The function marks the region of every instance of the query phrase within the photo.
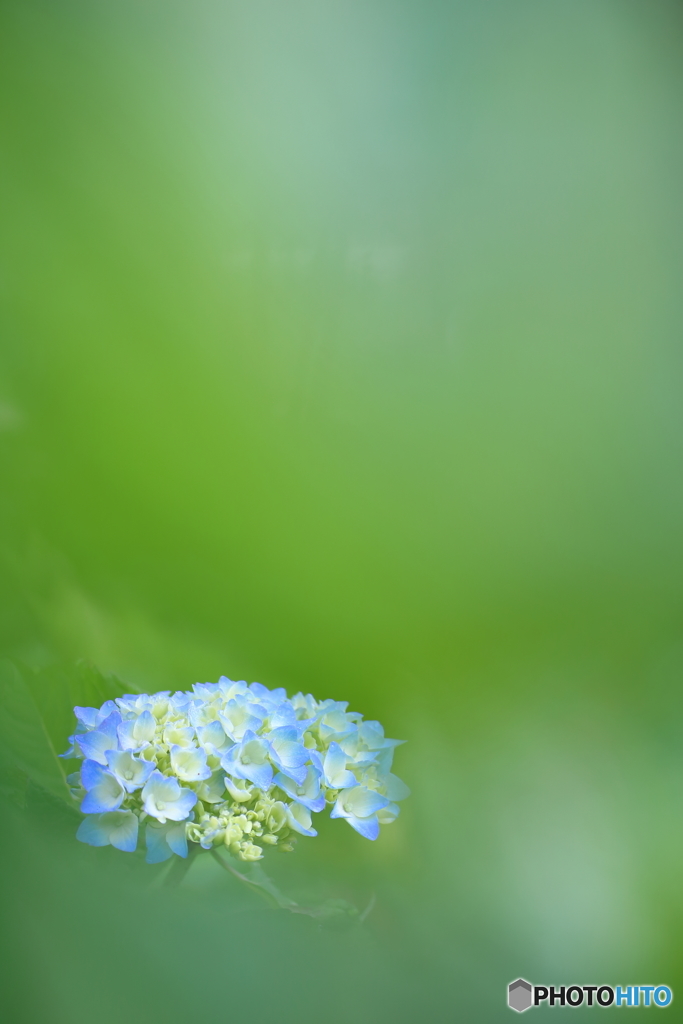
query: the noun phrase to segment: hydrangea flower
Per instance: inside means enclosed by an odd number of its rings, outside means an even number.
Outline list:
[[[126,852],[136,850],[139,834],[144,836],[149,864],[188,855],[188,841],[206,850],[224,845],[233,856],[245,861],[259,860],[268,846],[290,851],[298,835],[317,836],[311,815],[330,807],[332,818],[343,818],[362,836],[375,841],[382,825],[393,822],[399,812],[398,802],[410,794],[408,788],[391,771],[394,749],[402,741],[385,738],[381,723],[363,721],[362,715],[349,711],[347,702],[321,701],[300,693],[289,699],[284,689],[269,690],[259,683],[234,682],[222,676],[217,683],[195,684],[191,691],[130,695],[106,702],[100,709],[76,707],[77,728],[63,757],[82,757],[82,768],[68,779],[85,815],[76,838],[93,846],[111,845]]]

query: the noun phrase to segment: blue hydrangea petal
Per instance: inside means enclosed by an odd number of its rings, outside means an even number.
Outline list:
[[[298,738],[306,725],[297,718],[296,712],[289,702],[284,702],[271,709],[269,716],[270,727],[274,730],[280,728],[294,727]]]
[[[80,748],[82,753],[86,758],[97,762],[103,765],[106,764],[106,758],[105,751],[113,747],[111,737],[105,733],[96,730],[80,735],[75,735],[76,742]]]
[[[150,864],[160,863],[169,859],[172,855],[172,851],[167,841],[167,827],[163,826],[158,827],[149,822],[148,823],[145,830],[146,854],[145,861]]]
[[[306,779],[300,784],[289,778],[280,772],[274,777],[274,783],[277,785],[295,801],[301,803],[311,811],[318,812],[325,807],[325,796],[321,794],[316,771],[310,765]]]
[[[168,828],[166,840],[171,850],[177,855],[183,858],[188,857],[188,847],[185,823],[181,822]]]
[[[246,681],[233,681],[222,675],[218,680],[218,684],[214,684],[224,697],[226,701],[234,697],[239,696],[243,697],[250,691]]]
[[[118,810],[125,797],[125,790],[113,775],[105,771],[98,783],[90,787],[81,804],[81,811],[86,814],[101,813]]]
[[[268,706],[275,707],[281,705],[286,699],[286,690],[283,688],[278,688],[274,690],[270,690],[261,683],[255,682],[249,685],[249,689],[261,704]]]
[[[298,785],[304,785],[307,775],[307,767],[303,766],[300,768],[291,768],[281,764],[277,764],[281,773],[289,777]]]
[[[122,786],[130,793],[144,786],[155,767],[154,763],[146,760],[134,757],[131,751],[106,751],[107,763]]]
[[[375,814],[379,810],[387,806],[390,801],[375,791],[362,786],[357,786],[351,789],[340,793],[339,798],[343,806],[347,811],[355,816],[362,818]]]
[[[80,748],[76,748],[75,743],[76,736],[75,734],[67,738],[70,745],[66,751],[57,755],[60,758],[68,759],[73,758],[77,758],[82,756],[82,752]]]
[[[109,831],[107,828],[102,826],[101,820],[103,815],[97,814],[85,818],[80,824],[76,834],[76,838],[83,843],[93,846],[106,846],[110,844]]]
[[[177,821],[181,821],[187,819],[195,806],[197,802],[198,798],[196,793],[190,789],[182,788],[177,800],[167,815],[170,820]]]
[[[363,837],[370,840],[375,840],[379,837],[380,827],[376,816],[365,818],[360,818],[353,815],[347,815],[346,819],[351,826]]]
[[[302,835],[312,837],[317,836],[317,831],[311,827],[311,815],[309,810],[299,803],[295,803],[291,805],[285,805],[288,826],[297,832]]]
[[[90,759],[86,759],[81,766],[81,779],[83,786],[86,790],[90,790],[100,783],[105,775],[110,774],[105,767],[96,761]]]
[[[220,756],[230,747],[231,741],[227,736],[222,725],[217,719],[206,725],[197,728],[197,738],[200,746],[206,749],[208,753]]]
[[[219,714],[219,718],[228,736],[236,742],[244,740],[249,732],[259,729],[267,713],[266,708],[247,700],[241,696],[230,698]]]
[[[289,768],[300,768],[308,762],[310,755],[306,747],[298,741],[296,728],[280,728],[270,732],[268,736],[269,741],[279,764]]]
[[[137,846],[138,828],[138,817],[131,811],[118,811],[115,819],[113,814],[108,823],[111,845],[124,852],[134,852]]]
[[[353,773],[346,768],[348,756],[336,742],[331,742],[323,762],[323,771],[326,784],[332,789],[345,789],[354,786],[357,781]]]
[[[117,729],[121,722],[119,711],[113,711],[105,720],[100,723],[97,729],[75,737],[85,757],[96,761],[102,764],[106,764],[105,751],[111,749],[116,749],[118,745],[118,738]]]
[[[265,791],[270,787],[273,777],[273,767],[267,762],[260,765],[259,764],[241,765],[242,777],[253,783],[261,789]]]
[[[74,709],[74,713],[79,722],[80,722],[88,729],[94,729],[100,720],[99,713],[99,709],[95,708],[75,706]]]

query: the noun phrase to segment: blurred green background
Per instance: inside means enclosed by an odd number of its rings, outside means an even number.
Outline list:
[[[2,1013],[8,1024],[224,1020],[299,1022],[505,1020],[507,982],[683,985],[683,630],[682,325],[683,11],[675,0],[199,0],[194,1],[1,0],[0,23],[3,326],[0,359],[0,653],[35,670],[89,659],[128,689],[184,688],[223,674],[347,701],[404,740],[395,765],[414,793],[374,845],[334,821],[289,857],[272,857],[272,875],[295,898],[378,899],[365,924],[338,931],[267,907],[211,864],[196,864],[178,890],[156,886],[157,871],[116,850],[86,848],[72,838],[78,821],[33,785],[19,807],[4,797]],[[53,723],[65,717],[55,683]]]

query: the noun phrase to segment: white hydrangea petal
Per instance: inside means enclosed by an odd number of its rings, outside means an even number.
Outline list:
[[[367,817],[372,815],[382,808],[387,806],[390,801],[376,792],[363,786],[357,786],[340,794],[340,800],[346,812],[357,817]]]
[[[286,806],[287,819],[289,826],[300,834],[306,836],[317,836],[316,830],[311,827],[311,815],[310,810],[299,803],[294,803]]]
[[[211,770],[207,764],[205,752],[200,748],[186,748],[178,746],[172,746],[170,751],[171,765],[177,778],[186,782],[195,782],[202,781],[211,777]]]
[[[400,809],[396,803],[389,803],[386,807],[379,810],[376,815],[378,821],[381,825],[393,823],[400,813]]]
[[[388,799],[393,802],[400,801],[410,796],[411,791],[407,785],[398,777],[390,773],[387,777],[383,788]]]

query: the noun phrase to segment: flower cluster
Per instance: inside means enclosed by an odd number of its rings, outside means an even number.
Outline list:
[[[223,844],[231,854],[245,861],[261,859],[265,845],[291,851],[297,835],[315,836],[311,815],[330,805],[332,818],[345,818],[364,838],[377,839],[380,825],[392,822],[400,812],[396,802],[410,794],[406,785],[390,772],[395,747],[402,741],[385,738],[381,725],[347,709],[347,702],[321,701],[300,693],[289,700],[284,689],[270,690],[258,683],[234,682],[223,676],[217,683],[196,684],[191,691],[126,696],[104,703],[100,709],[75,707],[78,726],[64,757],[84,757],[81,769],[68,778],[86,816],[76,834],[81,841],[96,846],[111,845],[126,852],[136,850],[140,825],[144,824],[148,863],[188,854],[188,840],[207,850]]]

